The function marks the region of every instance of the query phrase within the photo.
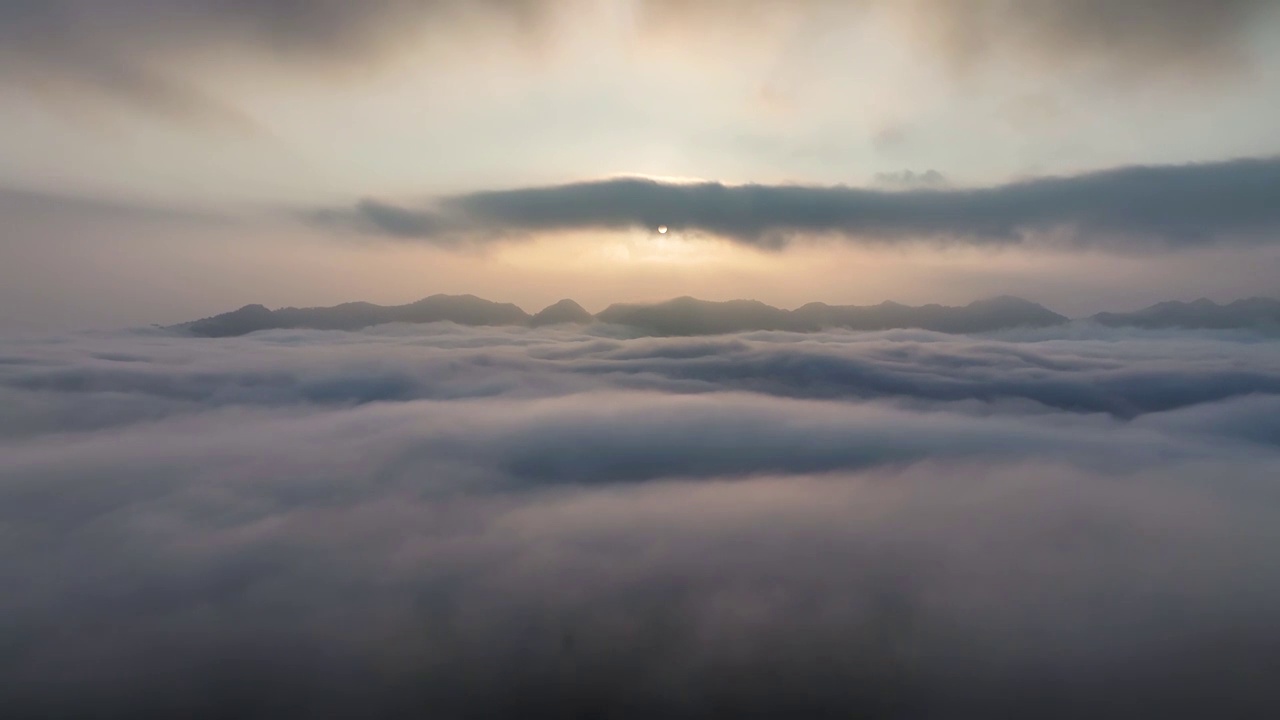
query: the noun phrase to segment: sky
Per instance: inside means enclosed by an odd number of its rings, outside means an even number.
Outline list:
[[[0,0],[0,709],[9,718],[344,718],[701,720],[705,718],[1246,718],[1274,716],[1280,616],[1280,2],[1253,0]]]
[[[1280,117],[1280,8],[1267,0],[1105,2],[889,0],[718,1],[624,0],[375,0],[358,4],[321,1],[160,0],[0,2],[0,287],[0,328],[34,330],[174,323],[251,303],[306,306],[360,300],[397,304],[438,292],[469,292],[535,309],[568,296],[595,312],[610,303],[687,295],[777,303],[963,302],[998,294],[1023,295],[1070,315],[1133,309],[1161,300],[1276,294],[1276,122]]]

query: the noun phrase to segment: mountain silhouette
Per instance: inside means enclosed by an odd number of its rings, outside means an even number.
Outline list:
[[[595,318],[578,303],[570,299],[563,299],[533,315],[529,324],[536,326],[563,324],[588,324],[594,322]]]
[[[753,330],[788,330],[794,328],[789,312],[752,300],[737,300],[721,302],[705,301],[686,296],[655,304],[613,304],[595,317],[602,322],[630,326],[657,335],[698,335],[737,332]]]
[[[346,303],[330,307],[299,308],[289,307],[272,311],[261,305],[249,305],[235,311],[177,326],[199,336],[210,337],[237,336],[264,329],[297,329],[354,330],[380,324],[399,322],[416,324],[445,321],[474,326],[505,325],[528,325],[532,318],[515,304],[494,302],[471,295],[449,295],[437,294],[406,305],[382,306],[364,302]]]
[[[1189,303],[1176,301],[1159,303],[1133,313],[1098,313],[1090,319],[1100,324],[1115,327],[1125,326],[1146,328],[1221,329],[1245,328],[1264,329],[1280,329],[1280,300],[1260,297],[1253,297],[1222,305],[1203,298]]]
[[[267,329],[295,329],[353,330],[385,323],[425,323],[446,321],[468,326],[527,326],[604,323],[628,326],[644,334],[659,336],[685,336],[757,331],[815,332],[831,328],[868,331],[912,328],[957,334],[990,332],[1003,329],[1046,327],[1072,322],[1069,318],[1028,300],[1008,295],[985,299],[962,306],[925,305],[910,306],[888,301],[874,306],[835,305],[813,302],[792,310],[780,309],[755,300],[706,301],[687,296],[652,304],[615,303],[594,316],[573,300],[564,299],[532,315],[513,304],[492,302],[472,295],[434,295],[406,305],[382,306],[358,301],[330,307],[268,309],[261,304],[247,305],[234,311],[175,326],[200,337],[236,336]],[[1218,329],[1236,328],[1280,330],[1280,299],[1248,298],[1222,306],[1203,298],[1192,302],[1163,302],[1132,313],[1100,313],[1087,319],[1111,327]]]
[[[880,330],[900,328],[917,328],[950,333],[984,332],[1017,327],[1043,327],[1069,322],[1068,318],[1027,300],[1009,296],[976,301],[965,306],[955,307],[932,304],[914,307],[888,301],[874,306],[833,306],[820,303],[810,303],[792,312],[796,329],[812,331],[828,328],[840,328],[860,330]]]
[[[175,326],[197,336],[214,337],[236,336],[267,329],[297,329],[352,330],[385,323],[425,323],[445,321],[472,326],[541,326],[561,324],[588,324],[596,322],[628,326],[647,334],[663,336],[697,335],[772,330],[811,332],[832,328],[871,330],[918,328],[953,333],[981,332],[1016,327],[1039,327],[1067,322],[1067,318],[1029,301],[1008,296],[979,301],[960,307],[933,305],[914,307],[888,302],[873,306],[835,306],[815,302],[794,310],[780,309],[752,299],[715,302],[686,297],[650,304],[613,304],[594,317],[573,300],[563,299],[532,316],[513,304],[492,302],[472,295],[437,295],[405,305],[383,306],[362,302],[343,303],[337,306],[270,310],[262,305],[248,305],[234,311]]]

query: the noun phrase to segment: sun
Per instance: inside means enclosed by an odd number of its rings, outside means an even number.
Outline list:
[[[668,231],[668,227],[664,225],[659,225],[661,226],[658,226],[657,230],[659,234],[666,234]]]

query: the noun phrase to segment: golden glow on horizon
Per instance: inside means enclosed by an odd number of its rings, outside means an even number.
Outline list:
[[[756,253],[723,240],[679,233],[664,225],[654,228],[611,233],[578,232],[544,236],[529,243],[515,243],[493,248],[493,255],[504,262],[533,269],[570,268],[602,270],[608,268],[620,270],[633,269],[640,265],[722,266],[739,268],[754,267],[765,260]]]

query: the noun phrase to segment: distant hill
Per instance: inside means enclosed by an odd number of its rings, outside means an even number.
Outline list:
[[[290,307],[272,311],[261,305],[249,305],[235,311],[199,320],[181,326],[196,335],[208,337],[237,336],[260,330],[301,328],[336,330],[354,330],[375,325],[395,322],[424,323],[445,321],[474,326],[499,325],[528,325],[532,317],[514,304],[493,302],[470,295],[447,295],[437,294],[407,305],[383,306],[361,302],[347,303],[331,307],[301,308]]]
[[[889,302],[874,306],[832,306],[820,303],[811,303],[793,311],[792,315],[796,322],[796,329],[815,330],[826,328],[843,328],[861,330],[879,330],[899,328],[917,328],[949,333],[972,333],[1019,327],[1043,327],[1069,322],[1068,318],[1027,300],[1009,296],[1002,296],[971,303],[965,306],[955,307],[933,304],[915,307]]]
[[[691,297],[683,297],[656,304],[613,304],[595,317],[602,322],[631,326],[656,335],[698,335],[737,332],[752,330],[788,330],[794,328],[789,312],[752,300],[739,300],[720,302],[698,300]]]
[[[261,330],[298,328],[352,330],[385,323],[425,323],[445,321],[472,326],[537,326],[602,323],[624,325],[654,336],[684,336],[756,331],[818,332],[825,329],[878,330],[915,328],[954,334],[977,333],[1024,327],[1045,327],[1068,323],[1070,319],[1028,300],[1004,295],[960,306],[911,306],[890,302],[869,306],[807,304],[794,310],[781,309],[754,300],[706,301],[686,296],[653,304],[614,304],[594,316],[573,300],[564,299],[532,315],[513,304],[492,302],[472,295],[436,295],[406,305],[381,306],[359,301],[330,307],[269,309],[261,305],[247,305],[238,310],[176,326],[202,337],[238,336]],[[1167,301],[1133,313],[1099,313],[1088,320],[1110,327],[1213,329],[1246,328],[1280,330],[1280,299],[1249,298],[1222,305],[1203,299],[1188,303]]]
[[[918,328],[951,333],[981,332],[1016,327],[1040,327],[1068,322],[1067,318],[1029,301],[1008,296],[979,301],[959,308],[934,305],[914,307],[888,302],[873,306],[833,306],[815,302],[794,310],[784,310],[753,300],[714,302],[685,297],[653,304],[616,304],[593,316],[573,300],[563,299],[532,316],[513,304],[492,302],[470,295],[434,295],[408,305],[382,306],[361,302],[345,303],[334,307],[268,309],[261,305],[248,305],[238,310],[176,326],[200,337],[238,336],[261,330],[303,328],[347,331],[390,322],[423,323],[444,321],[473,326],[537,326],[599,322],[630,326],[648,334],[667,336],[715,334],[759,330],[810,332],[831,328],[878,330],[897,328]]]
[[[595,318],[578,303],[570,299],[563,299],[533,315],[529,324],[535,326],[540,326],[560,324],[588,324],[594,322]]]
[[[1240,300],[1224,305],[1202,298],[1192,302],[1163,302],[1132,313],[1099,313],[1091,318],[1095,323],[1115,327],[1210,329],[1256,328],[1280,329],[1280,300],[1269,298],[1255,297]]]
[[[613,305],[596,316],[600,321],[632,326],[659,335],[695,335],[760,330],[781,330],[808,332],[834,328],[862,330],[879,330],[899,328],[917,328],[952,333],[982,332],[1015,327],[1039,327],[1064,323],[1069,319],[1032,302],[1018,298],[1002,297],[979,301],[962,307],[931,305],[914,307],[888,302],[873,306],[834,306],[821,303],[811,303],[790,312],[755,301],[710,302],[683,297],[671,301],[650,305]]]

